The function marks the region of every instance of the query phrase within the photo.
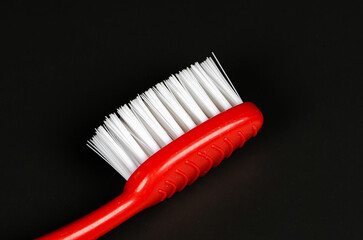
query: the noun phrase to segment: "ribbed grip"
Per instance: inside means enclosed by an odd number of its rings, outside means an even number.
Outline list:
[[[243,146],[247,138],[245,136],[242,131],[236,131],[238,132],[231,133],[229,137],[225,137],[222,139],[201,149],[176,167],[175,171],[172,171],[164,177],[164,184],[160,184],[160,185],[157,191],[160,193],[160,201],[164,200],[171,197],[175,192],[179,192],[184,189],[188,185],[190,185],[196,181],[198,177],[202,177],[210,171],[212,167],[218,166],[224,158],[228,158],[236,148],[239,148]],[[257,133],[256,127],[251,129]]]
[[[171,197],[176,192],[180,191],[197,180],[198,177],[203,176],[213,167],[218,166],[223,159],[229,157],[235,149],[242,147],[247,140],[256,135],[258,131],[262,126],[263,118],[261,113],[253,103],[243,103],[228,110],[212,118],[193,129],[163,148],[152,156],[135,171],[128,181],[125,187],[125,191],[135,191],[139,194],[143,195],[143,198],[148,197],[152,199],[151,204],[155,204],[166,199]]]

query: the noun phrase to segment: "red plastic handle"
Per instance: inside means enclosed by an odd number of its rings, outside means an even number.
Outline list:
[[[44,240],[55,239],[95,239],[103,235],[137,213],[170,197],[176,192],[184,189],[186,185],[190,185],[200,176],[204,176],[212,167],[216,167],[223,159],[229,157],[236,148],[242,147],[247,140],[256,135],[263,123],[263,118],[262,114],[254,104],[246,102],[241,104],[221,113],[196,127],[164,147],[152,156],[139,167],[131,176],[125,185],[124,192],[116,198],[93,212],[72,223],[39,238]]]

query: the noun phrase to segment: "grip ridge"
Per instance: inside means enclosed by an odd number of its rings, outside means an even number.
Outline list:
[[[165,200],[167,196],[167,192],[161,189],[159,189],[158,192],[161,193],[162,197],[161,195],[160,202],[161,202]]]
[[[194,178],[187,184],[190,185],[195,182],[198,177],[200,176],[200,168],[194,163],[188,160],[186,160],[185,163],[186,164],[194,168],[195,172],[195,175]]]
[[[171,190],[168,196],[166,197],[170,198],[176,191],[176,186],[172,181],[168,180],[167,180],[164,182],[169,185],[171,188]]]
[[[185,188],[189,180],[187,176],[184,172],[179,169],[175,169],[177,170],[175,172],[181,176],[182,176],[183,180],[184,180],[181,185],[182,186],[178,189],[178,193],[179,192]]]
[[[205,174],[209,172],[213,165],[213,161],[214,162],[212,158],[205,152],[207,151],[199,151],[198,154],[198,156],[200,156],[208,161],[208,165],[206,169],[200,174],[200,176],[204,176]]]
[[[231,157],[230,156],[232,153],[234,149],[233,150],[233,145],[231,141],[231,140],[226,137],[225,136],[224,141],[226,144],[227,142],[228,150],[226,155],[225,153],[225,158]]]

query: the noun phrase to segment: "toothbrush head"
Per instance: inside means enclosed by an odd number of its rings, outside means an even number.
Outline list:
[[[157,84],[128,103],[120,107],[116,113],[111,114],[105,119],[104,124],[96,129],[96,133],[87,144],[127,180],[140,165],[161,149],[165,147],[170,143],[206,121],[227,110],[242,103],[242,100],[213,53],[216,62],[209,57],[201,63],[196,63],[176,74],[172,75],[166,80]]]

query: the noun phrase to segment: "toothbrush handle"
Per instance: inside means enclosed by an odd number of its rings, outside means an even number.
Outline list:
[[[163,201],[194,182],[197,178],[206,174],[212,167],[216,167],[223,158],[229,157],[234,150],[244,145],[245,141],[256,135],[263,123],[263,118],[262,114],[254,104],[246,102],[236,106],[212,118],[186,133],[163,148],[152,156],[140,166],[131,176],[126,183],[123,194],[93,212],[66,226],[39,238],[39,240],[54,240],[65,239],[69,240],[82,239],[95,239],[101,236],[144,209]]]
[[[38,238],[38,240],[48,240],[65,239],[69,240],[80,239],[97,239],[109,231],[147,207],[145,204],[145,200],[139,198],[137,194],[124,192],[120,195],[106,204],[96,210],[81,218],[61,228]]]

